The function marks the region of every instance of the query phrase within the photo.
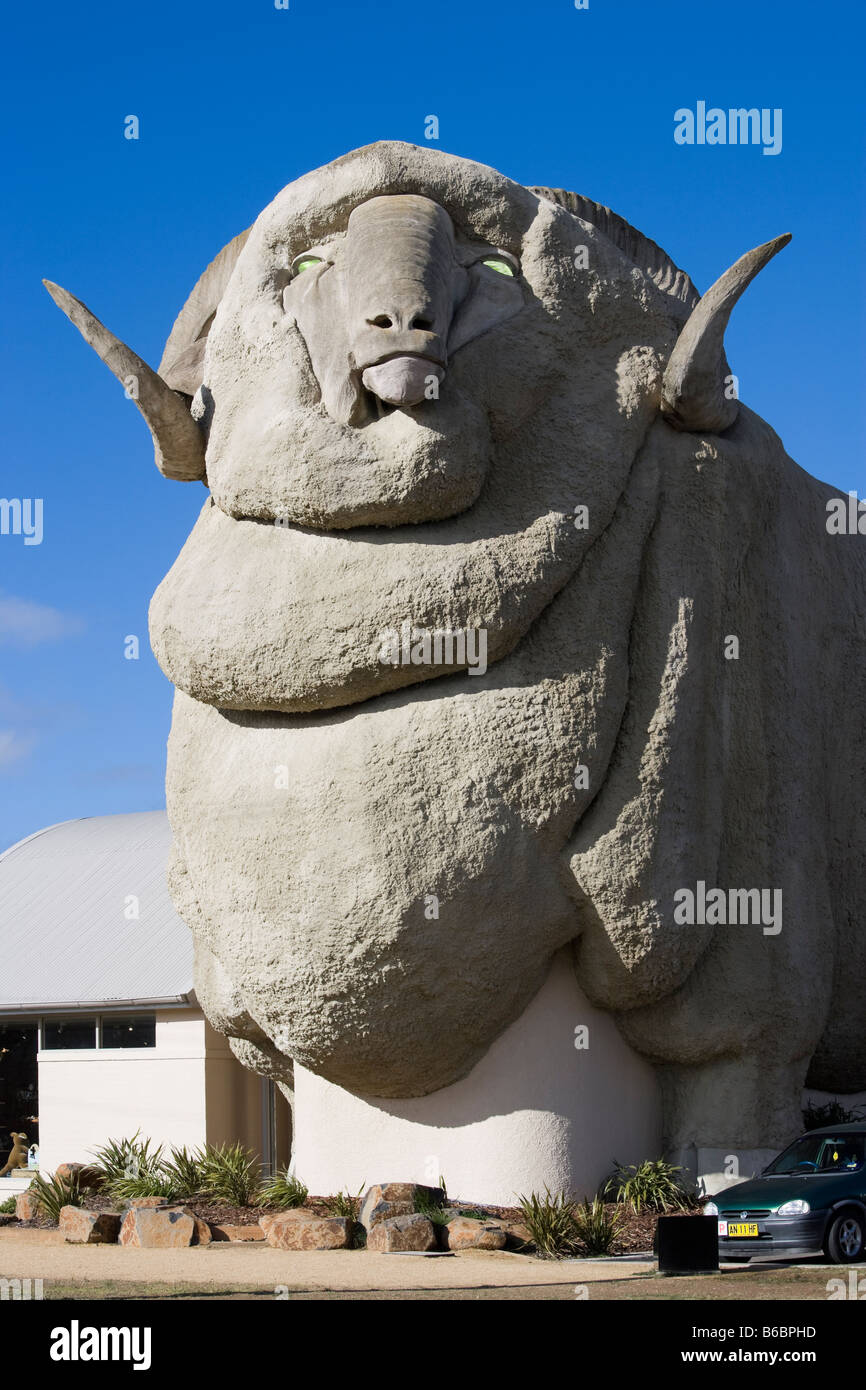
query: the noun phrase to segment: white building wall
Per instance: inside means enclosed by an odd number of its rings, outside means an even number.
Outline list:
[[[205,1019],[199,1010],[167,1010],[156,1014],[156,1047],[137,1049],[44,1050],[39,1052],[40,1170],[52,1173],[60,1162],[91,1160],[93,1149],[111,1138],[131,1137],[136,1131],[160,1144],[196,1146],[207,1139]]]
[[[206,1125],[208,1142],[216,1145],[240,1142],[261,1156],[264,1151],[262,1079],[255,1073],[242,1066],[231,1051],[226,1038],[205,1023],[206,1054]]]

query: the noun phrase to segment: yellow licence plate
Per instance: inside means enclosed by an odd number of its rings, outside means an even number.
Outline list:
[[[753,1238],[758,1237],[759,1233],[758,1223],[733,1223],[729,1222],[727,1226],[727,1237]]]

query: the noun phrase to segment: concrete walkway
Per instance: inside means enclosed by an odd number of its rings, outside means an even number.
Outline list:
[[[115,1246],[71,1246],[54,1230],[0,1230],[0,1278],[43,1278],[46,1296],[50,1296],[50,1282],[140,1283],[197,1285],[203,1290],[242,1286],[265,1293],[283,1286],[290,1290],[337,1291],[498,1288],[588,1284],[599,1280],[630,1279],[654,1270],[652,1259],[549,1261],[508,1252],[465,1251],[440,1257],[377,1253],[364,1251],[285,1252],[264,1245],[223,1243],[177,1250],[145,1250]]]

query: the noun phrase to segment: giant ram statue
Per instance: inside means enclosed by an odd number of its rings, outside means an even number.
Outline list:
[[[676,1155],[761,1155],[796,1136],[804,1085],[845,1094],[866,1088],[866,821],[863,719],[866,706],[866,538],[829,525],[835,491],[798,468],[770,427],[743,404],[722,343],[732,306],[789,237],[747,251],[702,297],[665,252],[610,210],[574,193],[520,186],[490,168],[429,149],[386,141],[355,151],[291,183],[206,269],[179,315],[156,374],[72,296],[49,283],[53,297],[123,383],[149,424],[163,474],[208,487],[198,522],[150,605],[151,645],[176,691],[167,775],[174,902],[195,935],[198,998],[243,1063],[297,1091],[296,1157],[310,1186],[427,1176],[431,1161],[476,1200],[502,1200],[541,1182],[589,1189],[616,1157],[646,1158],[654,1145]],[[819,339],[803,325],[803,382]]]

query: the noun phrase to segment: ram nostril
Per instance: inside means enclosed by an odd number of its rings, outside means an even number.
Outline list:
[[[379,328],[388,328],[392,327],[392,320],[388,315],[382,314],[372,319],[368,320],[368,323]]]
[[[424,330],[428,331],[432,330],[432,321],[423,317],[414,317],[410,324],[410,329],[419,330]]]

